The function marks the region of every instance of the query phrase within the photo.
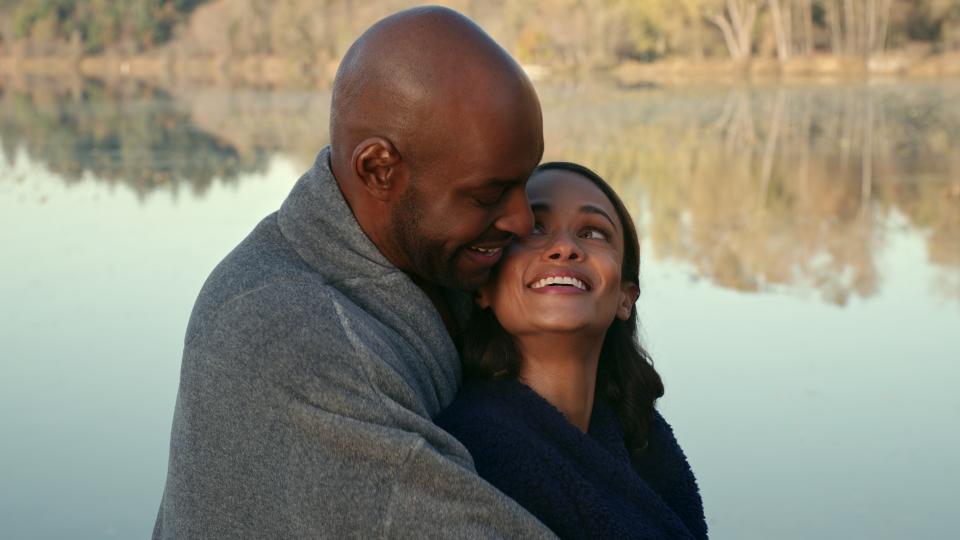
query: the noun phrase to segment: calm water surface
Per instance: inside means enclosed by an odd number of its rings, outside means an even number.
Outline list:
[[[960,481],[960,366],[960,83],[952,82],[845,86],[625,88],[604,85],[542,84],[548,158],[581,161],[611,178],[634,212],[643,242],[642,332],[668,388],[660,408],[672,422],[699,478],[713,539],[826,538],[941,538],[955,536],[956,486]],[[197,89],[173,92],[137,86],[44,84],[38,88],[0,87],[0,359],[0,538],[141,538],[149,535],[162,491],[183,334],[192,303],[209,270],[266,214],[275,210],[325,140],[328,94]]]

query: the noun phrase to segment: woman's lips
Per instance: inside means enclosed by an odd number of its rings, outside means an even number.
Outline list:
[[[526,286],[535,292],[549,294],[575,294],[586,293],[592,288],[588,279],[578,272],[567,270],[560,270],[542,273],[537,276]]]

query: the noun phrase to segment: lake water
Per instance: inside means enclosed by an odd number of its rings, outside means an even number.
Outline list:
[[[956,536],[956,487],[960,482],[960,188],[960,81],[868,85],[628,88],[607,84],[541,83],[548,158],[581,161],[602,173],[618,188],[635,215],[643,244],[641,315],[643,336],[668,387],[659,407],[671,421],[699,479],[712,539],[941,538]],[[275,210],[326,139],[329,94],[197,88],[171,92],[139,85],[49,84],[0,87],[0,427],[0,538],[141,538],[149,535],[162,491],[184,329],[196,294],[209,271],[265,214]]]

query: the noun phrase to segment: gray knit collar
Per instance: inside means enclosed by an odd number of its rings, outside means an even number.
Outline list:
[[[387,259],[364,233],[343,196],[330,165],[330,149],[326,146],[317,156],[314,165],[298,181],[278,212],[278,223],[283,234],[307,263],[333,284],[341,285],[367,280],[403,282],[402,290],[395,291],[418,303],[433,306],[416,285]],[[471,296],[466,292],[447,290],[445,294],[461,326],[465,326],[472,306]]]
[[[279,210],[278,221],[281,231],[307,263],[333,283],[358,277],[377,278],[400,271],[392,265],[363,232],[342,194],[331,169],[329,147],[325,147],[318,155],[313,166],[300,178]]]

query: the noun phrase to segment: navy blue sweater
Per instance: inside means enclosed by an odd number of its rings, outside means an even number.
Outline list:
[[[658,413],[651,428],[648,447],[640,458],[632,461],[625,445],[623,432],[614,411],[599,398],[595,404],[587,434],[568,422],[561,412],[528,387],[515,380],[466,382],[453,404],[436,418],[436,423],[460,440],[472,454],[479,475],[514,499],[563,538],[705,539],[707,535],[701,499],[692,471],[668,424]]]

